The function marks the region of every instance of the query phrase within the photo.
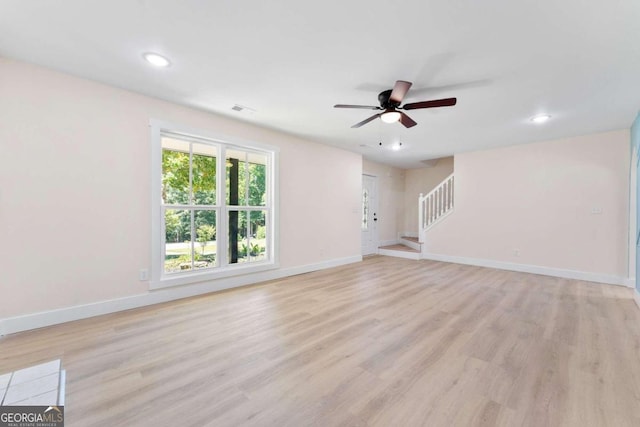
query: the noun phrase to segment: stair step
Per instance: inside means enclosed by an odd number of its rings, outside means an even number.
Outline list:
[[[409,241],[420,244],[418,237],[401,236],[401,239]]]
[[[401,244],[393,244],[395,245],[391,245],[379,247],[379,249],[388,250],[404,251],[407,252],[420,253],[420,251]]]
[[[383,246],[379,247],[378,252],[380,255],[396,257],[418,260],[422,257],[420,251],[402,244],[396,244],[392,245]]]

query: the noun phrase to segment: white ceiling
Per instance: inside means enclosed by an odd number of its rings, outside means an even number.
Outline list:
[[[636,0],[454,0],[426,1],[352,0],[307,2],[298,0],[245,1],[149,0],[7,0],[0,2],[0,54],[171,101],[184,104],[362,153],[367,158],[402,167],[420,167],[422,160],[468,151],[629,127],[640,107],[640,2]],[[364,110],[339,110],[331,107],[337,103],[377,105],[377,93],[391,87],[397,79],[415,83],[404,102],[411,102],[455,96],[459,99],[456,107],[407,112],[420,124],[410,129],[377,120],[357,130],[349,127],[375,112]],[[173,63],[168,69],[153,69],[140,56],[149,50],[166,55]],[[554,116],[545,126],[532,124],[529,117],[544,112]],[[230,110],[235,103],[257,110],[251,115]],[[389,148],[398,139],[404,148],[396,152]]]

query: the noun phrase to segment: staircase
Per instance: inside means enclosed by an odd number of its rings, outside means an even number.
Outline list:
[[[420,259],[422,245],[417,237],[403,236],[399,238],[399,243],[391,245],[379,247],[378,250],[378,254],[383,255],[411,259]]]
[[[404,236],[399,237],[398,243],[392,245],[384,246],[378,248],[378,253],[382,255],[398,257],[410,259],[421,259],[422,250],[422,246],[425,240],[426,231],[442,220],[454,211],[454,175],[452,174],[445,178],[442,182],[426,195],[420,194],[418,201],[419,217],[419,226],[418,237]]]

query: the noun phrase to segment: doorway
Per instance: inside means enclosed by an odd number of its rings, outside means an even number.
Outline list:
[[[377,191],[377,177],[364,174],[362,180],[362,219],[361,223],[362,255],[376,254],[378,247],[377,226],[377,204],[378,200]]]

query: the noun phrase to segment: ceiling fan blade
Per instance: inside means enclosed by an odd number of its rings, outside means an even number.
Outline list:
[[[457,99],[455,98],[448,98],[444,99],[434,100],[405,104],[402,108],[406,110],[420,109],[429,108],[441,107],[452,106],[456,105]]]
[[[401,103],[412,84],[411,82],[404,81],[398,80],[395,84],[391,94],[389,97],[389,101],[399,104]]]
[[[381,114],[376,114],[372,116],[350,127],[353,128],[358,128],[372,121],[381,116]]]
[[[407,128],[413,127],[413,126],[417,125],[417,122],[416,122],[403,112],[400,112],[401,116],[399,121],[400,121],[402,125],[403,125]]]
[[[378,106],[353,105],[341,104],[338,104],[334,105],[334,108],[342,108],[361,109],[366,109],[377,110],[382,108]]]

